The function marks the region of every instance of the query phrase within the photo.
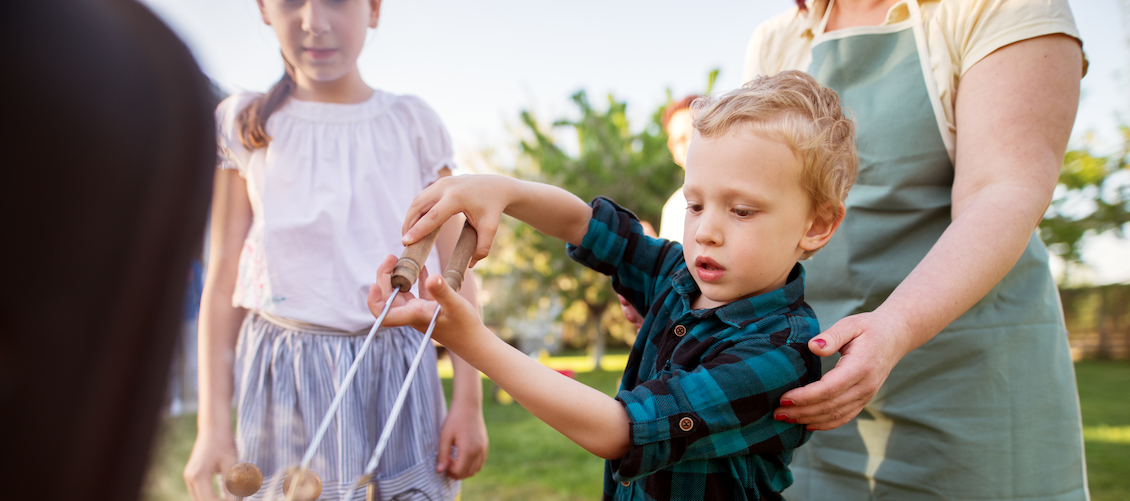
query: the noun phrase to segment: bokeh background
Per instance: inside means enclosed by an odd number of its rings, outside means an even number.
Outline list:
[[[746,45],[756,25],[790,7],[793,1],[647,0],[536,2],[513,0],[385,0],[378,28],[370,33],[358,65],[371,87],[423,97],[443,118],[454,140],[459,173],[498,172],[559,184],[585,198],[608,193],[658,228],[659,207],[681,182],[682,171],[669,160],[658,112],[674,97],[739,87]],[[1130,385],[1130,241],[1124,236],[1130,207],[1130,171],[1127,167],[1130,115],[1130,0],[1072,0],[1072,7],[1090,65],[1060,187],[1040,233],[1054,253],[1079,376],[1093,499],[1130,499],[1130,408],[1124,389]],[[635,330],[624,320],[606,279],[571,264],[559,243],[545,239],[521,225],[508,224],[500,231],[493,256],[478,267],[485,321],[497,334],[547,363],[611,394]],[[486,469],[465,484],[464,499],[592,499],[599,496],[601,463],[505,400],[487,380],[485,411],[493,445]],[[186,42],[220,94],[266,90],[283,72],[275,33],[261,22],[254,0],[142,0]],[[202,272],[198,267],[190,275],[184,334],[170,386],[169,412],[145,493],[146,499],[187,499],[179,476],[194,437],[195,347],[194,298]]]

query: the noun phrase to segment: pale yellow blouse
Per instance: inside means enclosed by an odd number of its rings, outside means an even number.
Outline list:
[[[954,101],[961,77],[973,65],[1000,47],[1023,40],[1050,34],[1065,34],[1078,39],[1079,35],[1067,0],[920,0],[927,51],[949,137],[944,139],[952,160],[956,133],[954,117]],[[748,45],[743,76],[743,83],[759,75],[772,75],[788,69],[807,70],[810,63],[813,40],[823,33],[824,19],[830,0],[809,0],[806,13],[795,7],[769,20],[757,27]],[[899,23],[910,19],[909,8],[904,0],[889,8],[884,25]],[[1085,59],[1083,73],[1087,70]]]

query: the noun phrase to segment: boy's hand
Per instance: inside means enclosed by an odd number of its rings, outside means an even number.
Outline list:
[[[432,337],[454,351],[458,352],[457,346],[472,339],[474,334],[488,332],[482,323],[476,308],[446,284],[441,275],[428,276],[426,268],[421,270],[420,278],[422,298],[417,298],[411,293],[400,293],[401,297],[394,301],[384,321],[383,326],[397,326],[408,325],[422,332],[426,331],[438,303],[442,308]],[[370,287],[370,294],[367,302],[373,314],[378,316],[390,294],[395,291],[391,284],[391,275],[397,260],[396,256],[389,255],[377,269],[378,281]]]
[[[411,292],[399,293],[397,288],[391,286],[391,275],[398,260],[397,256],[388,255],[377,268],[377,282],[371,285],[367,302],[371,312],[375,317],[379,317],[390,294],[398,293],[399,297],[392,303],[394,308],[390,308],[390,315],[396,307],[403,307],[414,301],[418,301]],[[430,311],[427,318],[423,320],[422,327],[419,322],[413,323],[402,320],[400,323],[394,323],[386,316],[383,326],[395,326],[410,325],[420,331],[425,331],[430,319]],[[421,282],[427,278],[427,270],[424,266],[420,271],[419,278]],[[401,320],[405,317],[401,315]]]
[[[473,267],[479,260],[487,256],[496,233],[501,216],[509,203],[508,190],[516,180],[500,175],[471,175],[441,178],[417,195],[411,204],[402,228],[404,246],[415,242],[441,225],[455,214],[462,213],[478,233],[476,248],[469,265]]]

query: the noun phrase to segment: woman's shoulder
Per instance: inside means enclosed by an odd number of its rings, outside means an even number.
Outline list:
[[[820,16],[813,11],[823,6],[811,1],[811,6],[803,12],[795,6],[763,22],[754,30],[747,47],[743,82],[748,81],[759,75],[772,75],[787,69],[795,69],[798,60],[803,58],[810,45],[812,25]]]
[[[1004,46],[1024,40],[1052,34],[1063,34],[1079,39],[1079,34],[1067,0],[936,0],[923,5],[929,42],[932,47],[938,42],[943,42],[951,60],[954,75],[961,76],[971,67],[992,52]]]

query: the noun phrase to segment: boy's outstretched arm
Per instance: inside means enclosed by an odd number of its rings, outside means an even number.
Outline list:
[[[592,213],[591,207],[576,196],[560,188],[549,185],[519,180],[499,175],[465,175],[441,178],[417,195],[410,206],[402,229],[404,245],[411,244],[428,234],[455,214],[462,212],[478,233],[477,245],[471,261],[471,266],[488,254],[503,213],[525,222],[544,234],[558,238],[578,246],[587,232]]]
[[[421,331],[425,331],[438,302],[442,308],[432,337],[488,376],[534,415],[594,455],[607,459],[620,459],[629,449],[629,422],[627,414],[621,403],[599,391],[560,374],[505,343],[483,325],[475,308],[446,284],[439,275],[429,277],[421,276],[424,288],[435,300],[416,299],[409,293],[400,294],[404,299],[396,301],[385,318],[384,325],[409,325]],[[371,310],[378,314],[392,290],[390,276],[396,261],[396,256],[389,256],[378,269],[378,282],[371,287],[368,302]]]

